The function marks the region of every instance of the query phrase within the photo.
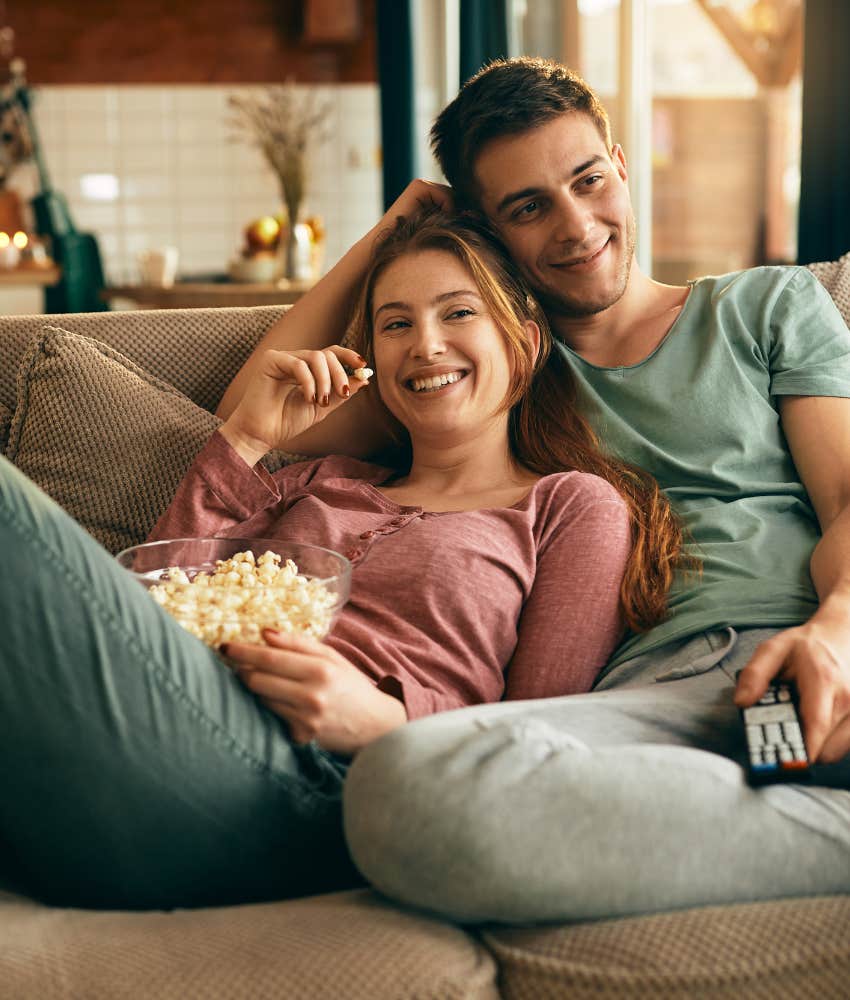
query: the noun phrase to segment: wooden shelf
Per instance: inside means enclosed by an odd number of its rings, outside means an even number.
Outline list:
[[[57,284],[61,278],[61,269],[55,265],[47,267],[18,267],[10,269],[0,269],[0,286],[51,286]]]
[[[101,292],[101,297],[107,301],[122,299],[131,301],[141,308],[193,308],[285,304],[293,304],[313,286],[313,282],[293,281],[274,283],[205,282],[178,282],[169,287],[138,285],[109,286]]]

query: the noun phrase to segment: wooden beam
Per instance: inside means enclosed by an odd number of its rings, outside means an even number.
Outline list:
[[[743,25],[730,9],[724,6],[711,3],[710,0],[696,0],[699,6],[723,36],[731,48],[753,74],[761,87],[786,86],[800,68],[802,54],[802,8],[799,0],[774,0],[778,24],[776,33],[773,38],[751,31]]]

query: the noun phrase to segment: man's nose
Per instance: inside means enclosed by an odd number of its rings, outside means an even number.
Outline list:
[[[589,205],[576,200],[571,194],[564,193],[555,199],[553,210],[554,227],[553,236],[559,243],[574,244],[581,244],[590,236],[594,223],[593,215]]]

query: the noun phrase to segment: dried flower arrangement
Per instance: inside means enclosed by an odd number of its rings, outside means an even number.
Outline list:
[[[262,93],[253,95],[231,95],[227,101],[232,113],[230,124],[236,131],[236,137],[258,146],[279,180],[282,197],[287,210],[291,231],[298,220],[298,214],[305,192],[308,149],[316,147],[329,137],[324,127],[331,109],[330,103],[320,100],[314,89],[298,92],[295,83],[289,81],[284,85],[268,87]]]

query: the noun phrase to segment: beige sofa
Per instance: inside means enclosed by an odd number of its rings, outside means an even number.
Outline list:
[[[7,891],[0,893],[0,998],[73,998],[283,997],[379,1000],[473,998],[614,998],[849,997],[850,989],[850,896],[834,896],[704,908],[632,918],[537,928],[458,928],[394,904],[365,889],[284,902],[192,911],[125,913],[57,909]],[[145,536],[198,447],[218,423],[211,412],[231,376],[281,310],[275,307],[0,318],[0,448],[113,551]],[[850,261],[815,268],[845,310],[850,314]],[[71,332],[44,331],[47,323]]]

